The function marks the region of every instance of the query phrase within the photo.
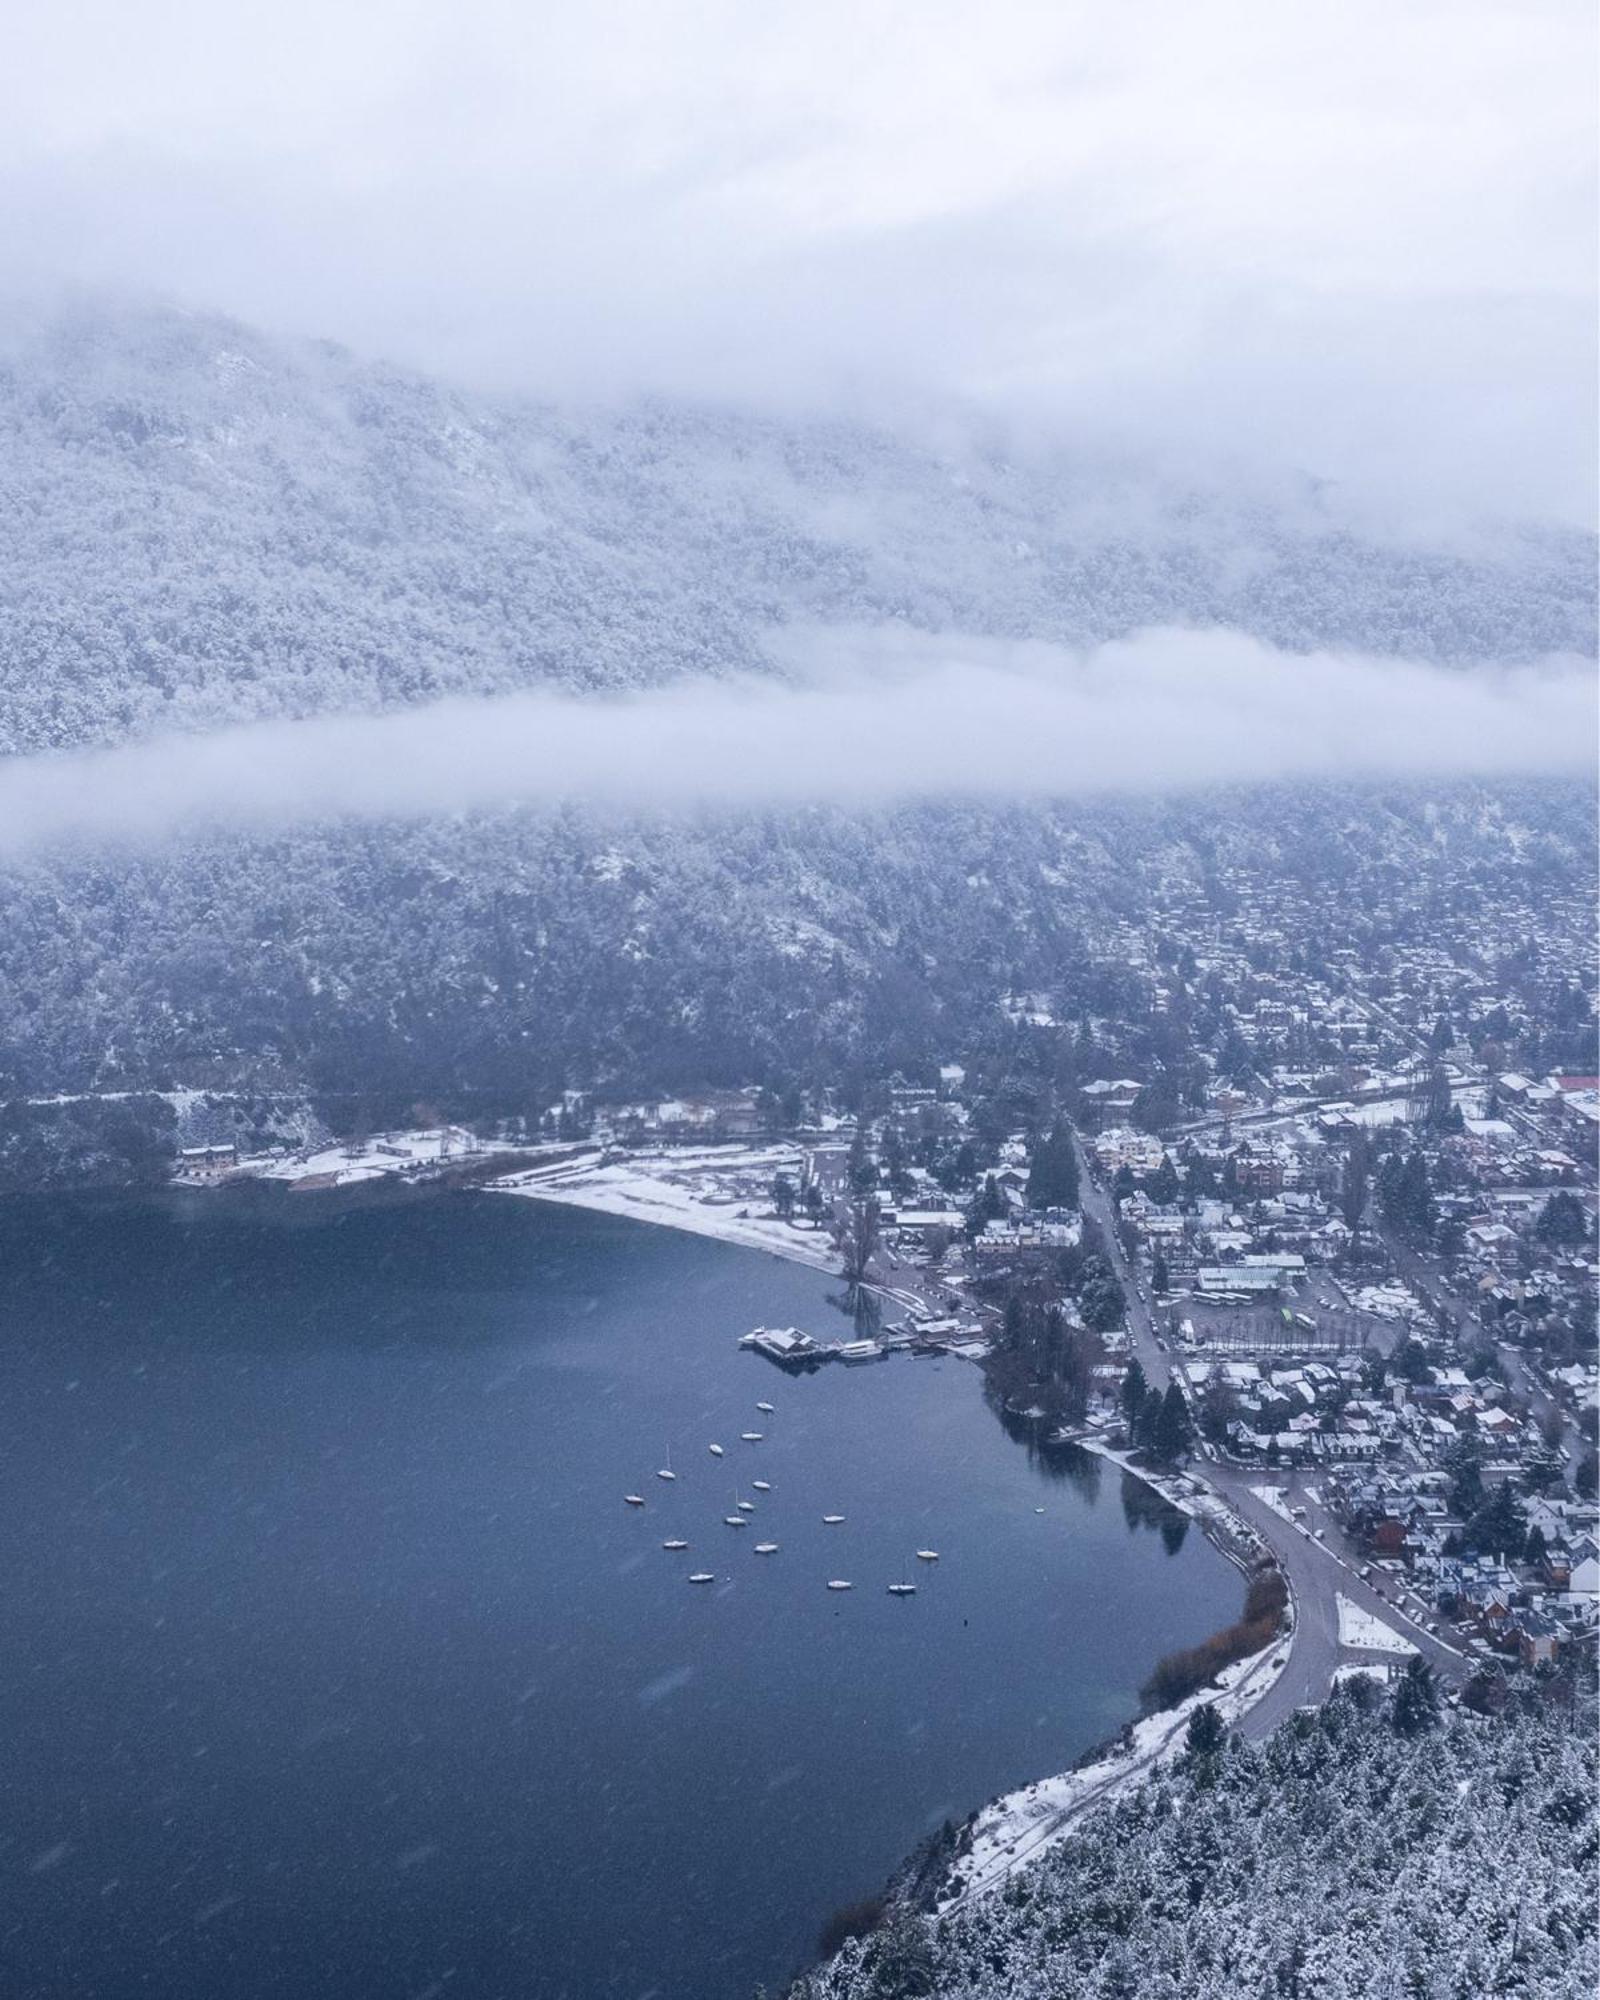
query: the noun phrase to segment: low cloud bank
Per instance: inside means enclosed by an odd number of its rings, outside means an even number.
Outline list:
[[[1289,780],[1584,774],[1594,771],[1597,709],[1594,663],[1565,656],[1528,668],[1462,670],[1344,654],[1286,655],[1236,632],[1149,631],[1083,654],[1050,646],[864,630],[786,633],[779,646],[791,679],[684,683],[618,698],[549,693],[446,702],[384,715],[330,716],[158,739],[102,751],[0,763],[0,853],[13,854],[69,840],[158,840],[209,824],[269,827],[306,819],[410,817],[575,799],[623,808],[784,805],[820,800],[869,805],[918,795],[1037,799]]]

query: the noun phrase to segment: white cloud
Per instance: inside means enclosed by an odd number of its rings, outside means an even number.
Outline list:
[[[597,0],[580,10],[469,0],[444,10],[412,0],[248,0],[200,15],[187,0],[64,0],[12,24],[0,85],[0,256],[15,271],[173,290],[195,302],[539,392],[609,393],[640,388],[808,397],[914,383],[1210,453],[1223,444],[1456,512],[1535,512],[1587,519],[1593,509],[1594,19],[1586,0],[1347,0],[1335,9],[1283,6],[1280,0],[989,0]]]
[[[784,635],[785,662],[800,679],[678,684],[613,700],[537,693],[484,701],[452,701],[396,713],[268,723],[72,756],[43,756],[0,764],[0,852],[14,854],[66,840],[157,840],[203,823],[269,827],[307,818],[415,816],[575,799],[632,809],[783,805],[820,798],[865,805],[908,796],[1064,797],[1302,778],[1427,778],[1588,772],[1596,727],[1593,663],[1561,658],[1518,671],[1463,670],[1337,654],[1288,655],[1235,632],[1154,630],[1082,655],[1047,645],[828,628]]]

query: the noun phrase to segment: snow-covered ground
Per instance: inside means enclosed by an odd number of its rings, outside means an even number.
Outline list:
[[[493,1150],[468,1132],[455,1126],[430,1130],[381,1134],[357,1144],[345,1143],[266,1162],[242,1161],[241,1169],[257,1178],[326,1187],[341,1186],[408,1173],[454,1160],[462,1160]]]
[[[1286,1490],[1279,1485],[1252,1485],[1250,1491],[1275,1513],[1293,1525],[1293,1516],[1287,1500]]]
[[[1337,1599],[1339,1645],[1343,1647],[1404,1657],[1416,1653],[1418,1648],[1387,1623],[1339,1593]]]
[[[954,1864],[955,1888],[939,1903],[942,1911],[989,1892],[1068,1835],[1083,1813],[1129,1788],[1183,1750],[1190,1718],[1197,1707],[1213,1702],[1225,1723],[1235,1724],[1268,1690],[1288,1663],[1291,1635],[1285,1632],[1266,1649],[1224,1670],[1217,1682],[1175,1707],[1145,1718],[1133,1727],[1131,1745],[1085,1767],[1037,1782],[986,1807],[974,1823],[971,1849]]]
[[[1118,1450],[1093,1437],[1075,1433],[1072,1440],[1081,1448],[1114,1463],[1149,1485],[1173,1506],[1217,1531],[1226,1547],[1243,1560],[1257,1560],[1273,1554],[1261,1536],[1220,1495],[1199,1480],[1180,1473],[1164,1474],[1137,1463],[1131,1453]]]
[[[1389,1320],[1423,1318],[1426,1311],[1417,1296],[1405,1284],[1394,1282],[1389,1284],[1362,1287],[1349,1294],[1351,1304],[1356,1310]]]
[[[1355,1680],[1362,1680],[1382,1686],[1387,1684],[1391,1676],[1396,1670],[1383,1662],[1371,1661],[1360,1663],[1350,1663],[1337,1667],[1334,1672],[1333,1681],[1335,1686],[1344,1686]]]
[[[785,1222],[772,1213],[770,1189],[775,1176],[783,1173],[798,1189],[803,1162],[793,1144],[739,1148],[670,1149],[635,1153],[603,1165],[599,1153],[507,1175],[485,1184],[491,1190],[684,1229],[717,1240],[763,1250],[819,1268],[836,1270],[838,1261],[827,1233],[803,1220]]]
[[[953,1866],[956,1886],[940,1906],[942,1910],[991,1890],[1068,1834],[1084,1812],[1114,1796],[1181,1752],[1193,1710],[1211,1701],[1227,1725],[1235,1725],[1270,1689],[1288,1665],[1294,1638],[1295,1608],[1291,1597],[1286,1627],[1267,1648],[1223,1670],[1216,1682],[1176,1706],[1145,1718],[1133,1726],[1130,1743],[1092,1764],[1042,1780],[993,1802],[977,1816],[970,1851]],[[1160,1475],[1132,1463],[1130,1455],[1080,1435],[1075,1442],[1147,1482],[1174,1506],[1206,1524],[1244,1559],[1269,1553],[1258,1534],[1218,1494],[1182,1474]]]

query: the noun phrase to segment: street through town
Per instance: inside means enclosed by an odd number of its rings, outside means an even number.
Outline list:
[[[1190,1476],[1219,1496],[1261,1536],[1284,1570],[1294,1596],[1296,1624],[1288,1665],[1270,1691],[1249,1711],[1242,1728],[1247,1737],[1262,1738],[1297,1709],[1324,1701],[1339,1666],[1373,1660],[1375,1655],[1339,1645],[1338,1599],[1340,1595],[1397,1630],[1451,1683],[1461,1678],[1465,1658],[1429,1632],[1421,1601],[1401,1595],[1401,1581],[1389,1576],[1381,1585],[1359,1573],[1367,1564],[1317,1502],[1315,1483],[1299,1475],[1276,1475],[1287,1496],[1283,1505],[1306,1509],[1303,1524],[1286,1518],[1254,1490],[1269,1483],[1264,1473],[1197,1458],[1189,1468]],[[1122,1248],[1108,1191],[1094,1176],[1082,1142],[1078,1142],[1082,1212],[1098,1226],[1126,1297],[1129,1346],[1154,1388],[1164,1390],[1172,1376],[1171,1360],[1156,1333],[1150,1304]]]

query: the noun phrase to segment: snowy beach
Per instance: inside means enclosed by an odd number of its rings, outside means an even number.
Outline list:
[[[837,1270],[838,1260],[826,1230],[805,1221],[786,1221],[772,1212],[771,1185],[780,1174],[799,1186],[802,1156],[792,1144],[753,1147],[676,1148],[634,1153],[608,1162],[600,1151],[509,1174],[483,1184],[488,1190],[676,1228],[746,1248],[762,1250],[818,1269]]]

